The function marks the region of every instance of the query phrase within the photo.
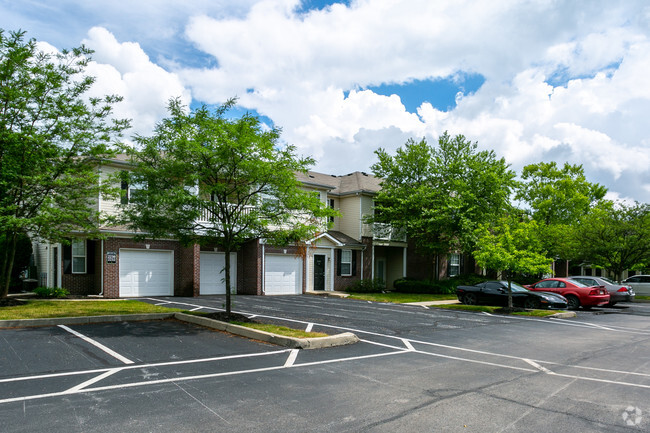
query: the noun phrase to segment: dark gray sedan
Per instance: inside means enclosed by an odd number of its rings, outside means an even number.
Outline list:
[[[601,286],[605,288],[610,295],[610,303],[606,306],[612,306],[619,302],[633,302],[635,298],[635,292],[631,286],[617,283],[608,278],[604,277],[580,276],[571,276],[570,279],[577,281],[588,286]]]

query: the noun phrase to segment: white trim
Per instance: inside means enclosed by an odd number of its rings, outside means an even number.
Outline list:
[[[336,245],[340,247],[345,245],[345,244],[339,241],[329,234],[325,232],[306,242],[309,246],[310,245],[314,242],[322,238],[326,238]]]
[[[404,247],[403,250],[403,273],[402,277],[404,277],[404,279],[407,275],[407,247]]]
[[[72,240],[70,246],[71,250],[71,274],[87,274],[87,260],[88,250],[87,239],[77,239]],[[84,248],[84,252],[83,256],[84,260],[84,268],[83,272],[75,271],[74,266],[75,261],[75,257],[83,257],[80,255],[74,255],[74,244],[83,242]]]
[[[341,266],[341,276],[352,276],[353,274],[353,268],[352,270],[353,264],[353,256],[352,249],[341,249],[341,254],[340,258]],[[345,252],[349,252],[350,256],[350,258],[349,262],[344,262],[343,257],[343,253]],[[344,273],[343,270],[343,264],[349,264],[350,268],[349,269],[349,273]]]

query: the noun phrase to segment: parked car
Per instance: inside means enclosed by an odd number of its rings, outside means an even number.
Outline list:
[[[650,275],[636,275],[627,278],[621,282],[624,284],[630,286],[634,289],[637,295],[641,295],[650,296]]]
[[[457,286],[456,293],[459,301],[467,305],[486,304],[484,305],[508,306],[508,281],[488,281],[472,286]],[[512,282],[511,285],[513,304],[515,306],[531,309],[563,309],[567,308],[567,299],[558,294],[547,292],[539,292],[531,291],[516,283]]]
[[[566,278],[548,278],[526,287],[534,291],[541,291],[557,293],[567,298],[568,308],[574,310],[580,307],[587,309],[597,306],[602,306],[608,304],[610,300],[610,296],[605,288],[597,286],[587,286],[577,281]]]
[[[633,302],[635,297],[635,292],[632,287],[624,284],[618,284],[610,279],[605,277],[579,276],[572,276],[568,278],[579,282],[588,286],[601,286],[605,288],[610,295],[610,301],[608,306],[613,306],[618,302]]]

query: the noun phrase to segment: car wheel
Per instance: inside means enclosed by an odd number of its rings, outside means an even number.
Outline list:
[[[580,303],[579,299],[575,296],[571,295],[567,295],[569,296],[566,296],[568,309],[571,310],[575,310],[579,308],[580,307]]]
[[[531,297],[530,297],[526,299],[524,303],[524,307],[527,309],[539,309],[540,305],[540,303],[538,299]]]
[[[472,293],[466,293],[463,298],[463,303],[467,305],[476,305],[477,303],[477,298],[476,294]]]

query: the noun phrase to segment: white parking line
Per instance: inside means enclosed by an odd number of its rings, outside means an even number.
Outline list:
[[[305,332],[311,332],[313,328],[313,323],[308,323],[305,329]]]
[[[291,367],[295,363],[297,356],[299,352],[299,349],[292,349],[284,365],[284,367]]]
[[[57,326],[82,339],[92,345],[98,348],[108,354],[121,361],[125,364],[133,364],[133,361],[132,361],[100,343],[64,325],[59,325]]]

